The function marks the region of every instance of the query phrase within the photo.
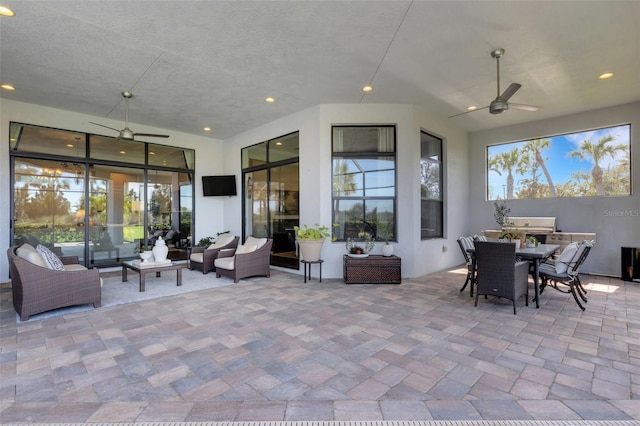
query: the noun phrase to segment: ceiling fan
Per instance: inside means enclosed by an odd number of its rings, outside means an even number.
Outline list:
[[[131,130],[128,127],[129,99],[133,97],[132,93],[124,90],[121,94],[125,99],[125,125],[124,129],[120,130],[104,125],[93,122],[89,123],[96,125],[119,132],[118,140],[127,140],[132,141],[136,136],[151,137],[168,138],[169,135],[158,134],[142,133],[135,133]]]
[[[514,109],[528,111],[537,111],[539,107],[530,105],[511,103],[507,102],[522,86],[518,83],[512,83],[501,95],[500,90],[500,58],[504,55],[505,50],[501,48],[492,51],[491,56],[496,59],[497,67],[497,97],[487,106],[460,113],[449,117],[451,118],[488,108],[491,114],[499,114],[509,109]]]

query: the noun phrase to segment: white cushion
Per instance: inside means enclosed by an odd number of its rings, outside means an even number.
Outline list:
[[[190,256],[190,261],[192,261],[198,263],[203,263],[203,253],[192,253]]]
[[[49,269],[61,271],[64,270],[64,265],[57,255],[45,246],[40,244],[35,248],[45,261]]]
[[[569,263],[573,258],[577,251],[579,246],[579,242],[574,242],[565,247],[565,248],[560,255],[556,261],[555,266],[556,273],[561,274],[566,273]]]
[[[253,252],[257,250],[257,246],[253,245],[248,245],[244,244],[246,245],[238,245],[237,250],[236,248],[235,254],[244,254]]]
[[[215,242],[208,247],[208,249],[217,249],[222,247],[230,243],[234,240],[234,236],[230,234],[223,234],[219,236],[218,236]]]
[[[246,245],[252,245],[256,246],[256,249],[258,249],[265,245],[267,242],[267,238],[256,238],[251,236],[246,239],[245,244]]]
[[[28,250],[34,252],[38,251],[33,247],[33,246],[28,243],[23,243],[18,249],[18,251],[23,250]]]
[[[33,264],[44,268],[48,268],[48,264],[38,252],[30,246],[33,250],[26,248],[25,249],[23,245],[17,249],[16,253],[18,257],[23,259]]]
[[[234,264],[235,256],[230,257],[218,258],[214,261],[215,268],[219,268],[229,270],[233,270],[234,268]]]
[[[84,266],[80,264],[66,264],[68,265],[64,265],[64,270],[67,271],[75,271],[86,270],[88,269]]]

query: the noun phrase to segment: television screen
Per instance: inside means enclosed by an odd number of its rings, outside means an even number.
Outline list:
[[[223,175],[219,176],[202,176],[203,190],[203,196],[233,196],[237,195],[235,175]]]

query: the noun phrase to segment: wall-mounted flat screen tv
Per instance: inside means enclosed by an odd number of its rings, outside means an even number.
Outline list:
[[[235,175],[222,175],[218,176],[202,176],[203,192],[203,196],[233,196],[237,195],[236,182]]]

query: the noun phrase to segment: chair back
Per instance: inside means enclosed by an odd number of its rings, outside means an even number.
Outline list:
[[[459,237],[457,240],[467,265],[470,265],[472,261],[471,256],[471,255],[468,251],[468,249],[473,249],[474,247],[474,241],[472,237]]]
[[[501,281],[513,282],[515,272],[514,267],[516,261],[515,248],[515,244],[503,242],[475,241],[475,257],[478,274],[478,285],[485,283],[491,285],[492,282]]]
[[[567,275],[571,277],[576,277],[579,273],[579,269],[586,259],[590,251],[594,244],[594,240],[585,240],[581,242],[581,243],[573,258],[569,263],[567,269]]]

